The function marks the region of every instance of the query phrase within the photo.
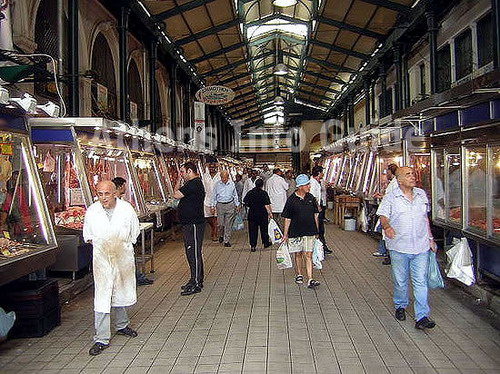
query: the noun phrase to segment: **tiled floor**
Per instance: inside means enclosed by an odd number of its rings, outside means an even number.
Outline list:
[[[113,337],[110,348],[97,357],[89,357],[88,350],[92,344],[93,328],[92,291],[88,291],[63,308],[62,325],[43,338],[8,341],[0,346],[0,373],[212,373],[412,373],[500,373],[500,334],[451,297],[446,290],[433,291],[431,297],[432,315],[438,325],[435,329],[425,332],[415,330],[411,318],[404,322],[397,322],[393,316],[389,268],[370,255],[377,245],[374,240],[362,234],[345,232],[327,224],[328,238],[335,253],[326,259],[323,270],[316,275],[323,284],[315,291],[294,284],[292,270],[279,271],[274,264],[274,250],[261,250],[252,254],[248,249],[246,233],[240,232],[235,235],[232,248],[223,248],[220,244],[206,241],[204,253],[206,270],[205,291],[194,296],[180,297],[179,288],[187,278],[187,268],[181,243],[168,243],[159,251],[154,285],[139,288],[139,303],[131,310],[132,324],[139,332],[138,338]]]

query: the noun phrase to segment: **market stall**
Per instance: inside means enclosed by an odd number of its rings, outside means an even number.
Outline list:
[[[0,115],[0,201],[1,205],[0,220],[1,229],[0,233],[0,286],[31,273],[45,268],[55,262],[57,244],[52,224],[42,190],[40,179],[37,172],[31,144],[28,134],[25,119],[13,110],[2,108]]]

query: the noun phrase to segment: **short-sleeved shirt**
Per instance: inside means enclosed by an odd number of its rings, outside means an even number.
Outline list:
[[[196,224],[205,222],[204,211],[204,205],[205,191],[203,183],[199,177],[196,177],[186,182],[179,190],[184,196],[184,197],[180,199],[178,208],[180,224]]]
[[[387,217],[391,226],[394,230],[396,235],[393,239],[385,238],[387,248],[401,253],[416,254],[422,253],[428,251],[430,247],[428,221],[429,203],[425,191],[419,188],[413,188],[413,201],[406,197],[397,184],[390,192],[385,195],[377,211],[377,215]]]
[[[319,212],[317,202],[313,195],[307,192],[303,199],[299,197],[296,193],[293,193],[287,200],[282,213],[282,217],[291,219],[288,235],[291,238],[305,236],[313,236],[318,234],[315,218],[315,214]]]
[[[270,199],[268,193],[260,188],[255,187],[248,192],[244,199],[245,205],[249,207],[248,218],[251,221],[255,221],[259,222],[268,218],[268,213],[265,206],[271,204]]]

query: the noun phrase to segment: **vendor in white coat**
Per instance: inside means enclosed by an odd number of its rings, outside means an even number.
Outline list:
[[[210,207],[211,202],[213,197],[213,191],[215,183],[220,180],[220,174],[218,170],[218,165],[215,163],[208,163],[208,169],[202,176],[202,180],[204,187],[205,191],[204,210],[205,217],[211,229],[211,237],[212,241],[218,241],[217,222],[217,213],[212,211]]]
[[[110,319],[111,308],[115,309],[116,319],[115,323],[117,334],[133,337],[137,337],[137,332],[130,328],[126,308],[136,303],[136,285],[134,252],[133,245],[140,233],[138,217],[133,207],[128,202],[118,199],[116,185],[111,181],[101,181],[97,186],[98,201],[91,205],[86,212],[83,231],[84,241],[93,245],[93,270],[95,290],[94,299],[95,324],[96,332],[94,339],[95,343],[88,353],[94,356],[99,354],[108,347],[111,336]]]
[[[283,177],[283,172],[278,168],[273,169],[273,174],[267,181],[265,189],[269,196],[271,202],[271,206],[274,220],[278,223],[281,229],[283,229],[281,214],[287,200],[287,192],[289,185]]]

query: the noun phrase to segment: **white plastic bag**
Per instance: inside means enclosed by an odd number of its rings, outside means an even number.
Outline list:
[[[276,253],[276,262],[279,270],[280,269],[285,269],[290,268],[293,266],[288,247],[288,243],[284,242],[279,246],[279,247]]]
[[[312,259],[314,268],[317,269],[322,269],[322,265],[321,263],[324,259],[324,251],[323,244],[319,239],[315,239],[314,243]]]
[[[270,219],[268,226],[268,235],[270,240],[272,244],[276,244],[281,242],[283,238],[283,235],[277,223],[272,219]]]
[[[0,308],[0,342],[1,342],[6,339],[8,334],[10,330],[13,326],[16,319],[16,316],[14,311],[7,313],[3,310],[5,309]]]
[[[454,245],[446,252],[449,268],[447,271],[447,277],[456,279],[470,287],[475,281],[474,271],[472,263],[472,254],[466,238],[462,238],[459,240],[453,240]]]
[[[368,230],[368,219],[366,213],[366,208],[363,204],[358,215],[358,220],[359,228],[360,230],[366,233]]]

